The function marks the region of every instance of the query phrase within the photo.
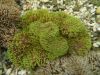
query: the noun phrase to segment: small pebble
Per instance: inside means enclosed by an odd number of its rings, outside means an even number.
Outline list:
[[[26,75],[26,70],[22,70],[18,72],[18,75]]]
[[[10,68],[6,71],[6,75],[10,75],[12,68]]]
[[[97,42],[92,45],[95,47],[99,47],[100,46],[100,42]]]
[[[96,32],[97,30],[97,26],[95,24],[93,27],[93,31]]]
[[[43,5],[42,4],[42,9],[47,9],[47,7]]]
[[[39,0],[42,2],[48,2],[50,0]]]
[[[98,31],[100,32],[100,27],[98,27],[97,30]]]

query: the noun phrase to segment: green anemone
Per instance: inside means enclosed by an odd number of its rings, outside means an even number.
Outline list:
[[[91,47],[91,38],[87,28],[85,27],[84,23],[80,22],[82,21],[78,19],[73,16],[70,15],[64,12],[53,12],[46,10],[41,9],[37,10],[29,10],[24,13],[21,17],[22,21],[24,25],[22,25],[23,29],[23,30],[18,33],[17,32],[11,42],[9,42],[8,49],[8,54],[9,58],[13,63],[15,65],[19,67],[21,66],[23,68],[33,68],[36,66],[40,66],[44,64],[49,60],[50,61],[55,59],[64,55],[67,55],[67,53],[73,54],[74,52],[76,55],[80,55],[83,56],[89,52]]]

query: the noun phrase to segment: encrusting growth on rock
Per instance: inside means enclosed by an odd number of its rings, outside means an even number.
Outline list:
[[[41,10],[29,10],[24,13],[21,17],[22,21],[25,24],[21,25],[24,28],[20,32],[15,34],[12,41],[9,42],[8,49],[8,56],[9,58],[13,63],[15,65],[18,67],[27,68],[33,68],[36,66],[40,66],[44,64],[48,61],[54,60],[55,59],[64,55],[71,54],[75,53],[75,54],[83,56],[88,53],[91,47],[91,38],[86,27],[85,26],[80,20],[63,12],[51,12],[47,10],[39,9]]]

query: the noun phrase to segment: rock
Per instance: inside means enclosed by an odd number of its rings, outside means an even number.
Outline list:
[[[96,41],[98,38],[99,37],[95,37],[94,36],[93,41]]]
[[[42,9],[47,9],[47,7],[43,5],[42,4]]]
[[[98,26],[97,31],[100,32],[100,27],[99,28]]]
[[[79,11],[81,6],[77,4],[76,4],[73,10],[75,11]]]
[[[91,14],[95,14],[95,8],[93,8],[90,10]]]
[[[48,2],[50,0],[39,0],[42,2]]]
[[[32,5],[29,3],[25,3],[27,4],[23,5],[23,10],[27,10],[31,8]]]
[[[100,16],[100,8],[99,6],[96,10],[96,14],[99,14]]]
[[[92,45],[95,47],[99,47],[100,46],[100,42],[98,41]]]
[[[97,26],[95,24],[93,27],[93,31],[96,32],[97,30]]]
[[[6,71],[6,75],[10,75],[10,74],[12,70],[12,68],[10,68]]]
[[[57,0],[57,3],[63,5],[63,0]]]
[[[49,10],[52,10],[53,8],[53,6],[50,6]]]
[[[22,70],[18,72],[18,75],[26,75],[26,70]]]

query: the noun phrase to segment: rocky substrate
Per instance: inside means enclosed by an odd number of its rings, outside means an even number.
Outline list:
[[[45,66],[38,68],[37,68],[34,70],[32,70],[32,74],[29,72],[31,71],[21,70],[17,68],[17,70],[8,59],[4,59],[6,58],[5,54],[6,52],[6,48],[2,48],[4,51],[0,57],[1,57],[0,60],[2,60],[2,62],[0,62],[0,75],[100,75],[100,43],[100,6],[95,5],[89,2],[93,0],[38,0],[21,0],[21,4],[19,1],[20,0],[15,0],[21,5],[22,11],[22,13],[27,10],[30,9],[35,9],[33,10],[40,9],[49,9],[51,11],[64,11],[81,19],[85,24],[91,32],[92,43],[93,45],[91,49],[91,51],[87,56],[83,57],[78,56],[74,55],[68,56],[70,57],[66,56],[62,57],[52,62],[50,62]],[[99,2],[100,4],[100,1],[98,0]]]

